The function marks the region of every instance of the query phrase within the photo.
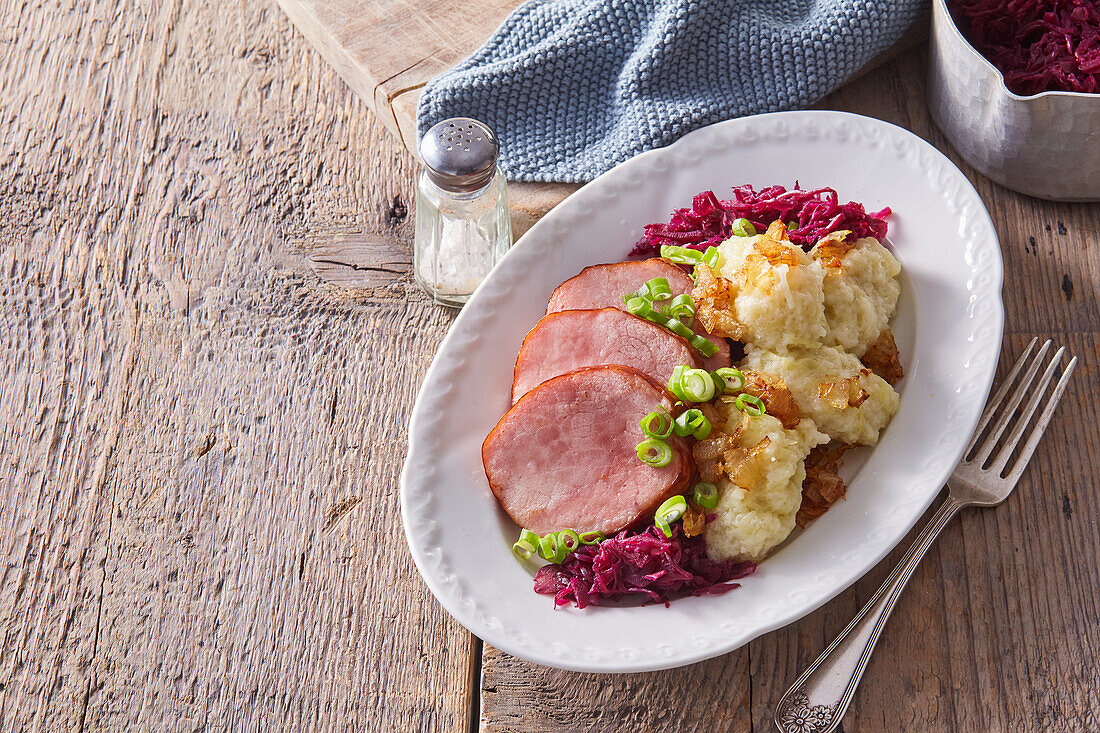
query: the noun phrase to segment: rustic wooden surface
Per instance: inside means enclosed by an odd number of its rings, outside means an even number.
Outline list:
[[[0,456],[0,730],[255,730],[278,729],[445,731],[768,730],[771,707],[794,675],[839,631],[889,569],[885,564],[820,611],[729,656],[669,673],[625,676],[575,675],[534,667],[483,645],[449,619],[427,592],[409,559],[397,518],[397,482],[409,403],[453,314],[428,303],[408,277],[412,161],[274,5],[258,3],[12,4],[0,24]],[[1100,512],[1097,410],[1100,395],[1099,206],[1055,204],[1019,197],[972,174],[1001,234],[1006,266],[1006,364],[1033,334],[1055,336],[1083,359],[1076,380],[1017,494],[999,509],[970,512],[949,528],[913,579],[884,636],[844,730],[1095,731],[1100,725]],[[910,53],[822,103],[899,123],[945,148],[922,103],[920,53]]]

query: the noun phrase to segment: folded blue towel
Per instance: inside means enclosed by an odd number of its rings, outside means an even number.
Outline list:
[[[530,0],[516,9],[480,50],[451,70],[432,80],[423,91],[418,108],[419,135],[440,119],[465,115],[488,123],[501,140],[501,167],[512,180],[577,182],[587,180],[642,151],[669,144],[691,130],[726,119],[769,111],[805,107],[839,86],[871,58],[893,45],[928,5],[928,0]]]

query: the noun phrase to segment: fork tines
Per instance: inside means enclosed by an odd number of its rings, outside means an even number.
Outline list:
[[[1063,366],[1065,347],[1059,348],[1048,358],[1053,342],[1048,339],[1035,351],[1038,338],[1033,338],[1016,362],[985,410],[974,435],[964,455],[966,461],[1015,482],[1026,465],[1048,424],[1076,365],[1077,358],[1073,357]],[[1061,375],[1051,390],[1051,382],[1061,366]],[[1031,420],[1041,404],[1043,408],[1037,420]],[[1009,458],[1016,457],[1009,468]]]

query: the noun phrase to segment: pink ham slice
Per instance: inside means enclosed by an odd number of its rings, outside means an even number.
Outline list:
[[[644,438],[638,421],[660,406],[671,411],[673,397],[641,372],[620,365],[583,368],[554,378],[531,390],[506,413],[483,443],[483,462],[491,489],[508,515],[520,526],[541,534],[570,528],[580,532],[599,531],[607,535],[627,527],[642,518],[649,518],[663,501],[687,488],[695,467],[688,447],[674,435],[668,439],[674,453],[670,464],[656,469],[638,461],[635,447]]]
[[[612,307],[625,311],[622,295],[633,291],[652,278],[667,277],[673,295],[690,294],[694,284],[692,278],[680,268],[659,258],[651,259],[590,266],[560,285],[551,296],[547,309],[547,314],[565,310],[592,309]],[[705,360],[705,367],[711,370],[730,365],[729,345],[724,338],[710,337],[697,322],[694,331],[708,338],[718,345],[719,350],[715,356]]]
[[[619,365],[635,368],[664,386],[677,365],[701,366],[702,359],[687,341],[659,326],[614,308],[595,310],[566,310],[546,315],[527,335],[517,358],[512,393],[513,404],[533,388],[551,378],[583,367],[603,365]]]

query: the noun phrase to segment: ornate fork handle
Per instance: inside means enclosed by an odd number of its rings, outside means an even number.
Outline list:
[[[885,582],[838,637],[796,681],[782,698],[775,712],[775,721],[782,733],[830,733],[837,728],[850,703],[877,641],[901,593],[916,567],[940,532],[965,504],[949,496],[920,534]]]

